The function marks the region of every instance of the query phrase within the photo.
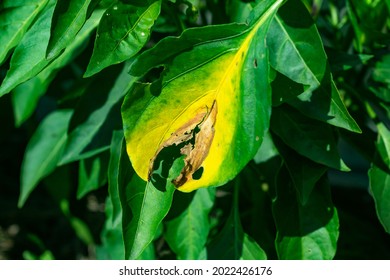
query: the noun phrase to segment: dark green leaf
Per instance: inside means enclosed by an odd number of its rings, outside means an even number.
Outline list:
[[[120,102],[123,97],[132,85],[134,79],[127,74],[126,67],[123,66],[112,69],[97,76],[87,89],[76,109],[69,128],[69,136],[64,154],[59,164],[68,163],[100,152],[109,148],[111,137],[110,132],[114,129],[119,129],[121,125],[120,115],[116,114],[119,110]],[[119,72],[122,67],[122,72]]]
[[[305,91],[305,86],[301,84],[295,82],[282,74],[278,72],[276,72],[276,76],[274,80],[273,80],[271,84],[272,88],[272,104],[273,106],[277,106],[295,98],[299,95]]]
[[[234,200],[230,214],[224,226],[217,236],[210,243],[207,248],[208,259],[217,260],[236,260],[240,259],[253,260],[265,259],[267,258],[265,253],[256,242],[251,239],[243,230],[240,219],[238,207],[238,192],[240,184],[237,177],[235,180]]]
[[[46,52],[47,56],[47,59],[51,59],[55,57],[64,49],[70,45],[84,24],[87,17],[87,12],[91,2],[91,0],[58,0],[56,5],[52,19],[50,40],[49,41]],[[94,0],[91,5],[95,5],[96,0]]]
[[[333,258],[336,252],[336,248],[339,232],[339,225],[337,212],[331,201],[330,188],[325,177],[320,181],[313,190],[306,204],[302,206],[297,197],[297,193],[290,179],[286,168],[282,168],[278,177],[277,184],[277,197],[273,204],[273,209],[274,217],[277,229],[276,246],[279,259],[291,259],[295,260],[312,259],[319,260],[321,259],[328,260]]]
[[[292,105],[296,107],[303,113],[313,118],[356,132],[360,132],[359,128],[346,109],[332,80],[328,66],[326,55],[317,29],[310,15],[302,3],[298,0],[291,0],[286,2],[281,8],[271,24],[267,39],[267,43],[270,49],[270,62],[273,68],[296,83],[310,86],[298,98]]]
[[[302,94],[296,99],[288,101],[290,104],[299,110],[304,114],[312,118],[323,121],[335,126],[341,127],[353,132],[361,133],[361,129],[350,115],[345,106],[341,98],[338,90],[333,80],[329,83],[325,81],[320,87],[312,92],[306,92]]]
[[[274,136],[274,140],[277,145],[278,150],[284,161],[288,170],[293,183],[298,195],[299,200],[301,204],[305,205],[310,197],[312,191],[315,186],[319,180],[324,174],[327,170],[327,167],[312,161],[307,158],[302,156],[290,149],[276,136]]]
[[[41,179],[51,173],[55,168],[61,156],[66,143],[67,135],[66,133],[72,113],[70,110],[62,110],[60,111],[56,111],[46,117],[41,123],[31,138],[27,146],[22,165],[21,172],[21,191],[19,199],[18,206],[22,207],[29,195],[37,185]]]
[[[165,238],[171,248],[176,255],[177,259],[188,260],[193,260],[200,259],[205,248],[206,243],[210,228],[209,219],[209,212],[213,206],[215,195],[215,188],[209,188],[205,189],[199,189],[196,191],[188,194],[186,193],[176,192],[173,201],[172,208],[167,218]]]
[[[287,106],[283,106],[274,108],[271,121],[271,130],[282,139],[284,143],[300,154],[318,163],[323,164],[332,168],[348,171],[349,169],[341,159],[337,150],[336,141],[330,126],[314,120],[306,118],[297,111]]]
[[[378,217],[383,226],[388,233],[390,233],[390,166],[390,133],[388,129],[382,123],[378,124],[379,139],[377,145],[378,155],[383,161],[386,164],[387,170],[384,170],[374,164],[370,170],[369,170],[370,188],[375,201],[375,204]]]
[[[108,66],[122,62],[130,58],[139,52],[149,39],[154,22],[159,15],[161,7],[161,0],[148,0],[139,5],[128,4],[121,1],[113,4],[104,14],[99,25],[96,37],[93,53],[85,74],[85,77],[91,76]]]
[[[14,47],[18,45],[18,44],[33,21],[39,13],[45,6],[49,0],[21,0],[17,1],[13,0],[3,0],[0,4],[0,46],[1,44],[0,53],[0,66],[7,57],[7,56]]]
[[[375,56],[371,55],[363,54],[351,54],[340,52],[330,49],[326,50],[328,56],[332,72],[336,72],[340,71],[340,72],[348,70],[364,64]]]
[[[383,56],[381,60],[380,61],[376,63],[373,74],[373,79],[376,81],[388,84],[389,86],[390,84],[390,54]]]
[[[79,176],[77,194],[77,199],[81,199],[84,195],[93,190],[96,190],[107,182],[107,173],[106,173],[108,165],[108,152],[104,152],[100,154],[91,158],[84,159],[80,161],[79,168]]]

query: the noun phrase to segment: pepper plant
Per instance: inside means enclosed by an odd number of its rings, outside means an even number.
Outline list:
[[[348,160],[347,146],[370,166],[364,170],[365,192],[374,199],[377,216],[384,232],[390,233],[390,164],[389,99],[390,85],[389,21],[390,1],[352,0],[341,1],[325,0],[72,0],[4,0],[0,5],[0,80],[0,96],[13,111],[14,126],[27,130],[28,139],[20,169],[20,192],[18,207],[23,208],[32,193],[46,185],[75,229],[83,227],[79,239],[92,244],[88,227],[73,218],[69,207],[70,195],[80,199],[99,190],[105,190],[105,219],[95,257],[105,259],[332,259],[339,254],[338,241],[344,230],[333,202],[339,178],[354,179],[354,161]],[[75,177],[65,188],[74,189],[74,193],[64,191],[53,177],[62,178]]]

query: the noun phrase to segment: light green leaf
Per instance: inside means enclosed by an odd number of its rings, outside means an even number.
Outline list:
[[[243,242],[242,255],[240,259],[243,260],[266,260],[267,256],[263,249],[248,235],[244,233]]]
[[[112,221],[116,219],[114,216],[114,210],[112,200],[109,196],[106,200],[105,205],[106,220],[101,235],[102,244],[96,247],[96,258],[102,260],[123,260],[125,255],[124,250],[124,245],[122,231],[122,224],[120,219],[118,223],[113,224]],[[122,219],[122,213],[120,212],[118,216]]]
[[[113,226],[120,222],[122,209],[121,208],[119,192],[120,185],[119,184],[119,178],[120,160],[122,148],[122,142],[124,139],[123,131],[114,131],[112,137],[110,149],[110,157],[108,169],[108,188],[109,196],[111,200],[112,208],[112,220]]]
[[[166,230],[164,235],[167,242],[170,247],[176,255],[177,259],[186,260],[196,260],[201,258],[203,250],[205,249],[206,243],[210,228],[209,219],[209,213],[214,204],[215,192],[215,188],[211,188],[207,189],[198,189],[195,193],[187,194],[176,192],[173,201],[172,208],[165,222]]]
[[[109,149],[111,138],[111,134],[106,132],[115,129],[119,129],[121,125],[120,117],[117,113],[120,105],[120,101],[134,82],[134,78],[127,74],[126,67],[120,66],[107,72],[103,72],[97,76],[87,89],[75,110],[75,114],[72,118],[69,132],[69,136],[63,156],[59,164],[63,164],[91,156],[104,150]]]
[[[60,110],[52,113],[45,118],[40,124],[34,133],[29,142],[26,149],[21,169],[21,191],[19,199],[18,206],[22,207],[29,195],[34,189],[42,178],[43,178],[52,172],[55,168],[60,158],[64,148],[67,136],[66,132],[67,130],[72,113],[70,110]]]
[[[36,21],[26,33],[19,45],[16,47],[10,62],[10,68],[0,88],[0,97],[5,94],[9,93],[13,88],[38,74],[41,70],[49,64],[49,60],[46,60],[45,50],[49,40],[51,19],[54,9],[54,0],[50,0]]]
[[[337,212],[331,201],[330,188],[325,178],[320,181],[313,190],[306,204],[302,205],[298,200],[296,191],[289,179],[288,171],[284,167],[280,172],[277,183],[277,197],[273,204],[273,208],[274,218],[277,230],[276,247],[279,259],[300,260],[308,259],[313,260],[330,260],[335,256],[338,237],[339,235],[339,225]]]
[[[127,150],[134,169],[145,182],[156,166],[154,161],[164,147],[177,147],[182,155],[186,155],[186,167],[174,183],[180,191],[188,192],[202,187],[219,186],[234,178],[255,155],[269,126],[270,104],[267,51],[265,44],[265,36],[267,27],[276,11],[283,1],[264,1],[253,10],[248,25],[234,24],[188,29],[178,38],[169,37],[160,41],[155,47],[139,56],[131,66],[130,74],[141,77],[154,67],[165,66],[160,80],[151,84],[147,83],[135,86],[125,99],[122,109],[122,114]]]
[[[386,232],[390,233],[390,132],[384,124],[381,123],[377,125],[379,135],[379,139],[377,145],[378,156],[382,159],[385,164],[387,168],[386,170],[375,165],[373,165],[369,171],[370,189],[374,198],[377,213],[378,217]]]
[[[93,53],[84,77],[88,77],[93,75],[110,65],[119,63],[129,59],[139,52],[148,41],[155,21],[160,14],[161,4],[161,0],[148,0],[143,2],[134,2],[130,4],[120,1],[113,3],[111,7],[104,14],[99,25],[96,37]]]
[[[49,0],[3,0],[0,4],[0,46],[1,44],[0,53],[0,66],[7,57],[7,56],[14,47],[17,46],[20,41],[36,17],[39,13],[45,6]]]
[[[302,112],[308,116],[351,131],[360,132],[360,129],[348,112],[343,103],[335,86],[330,73],[328,63],[318,31],[312,19],[304,5],[298,0],[290,0],[281,8],[271,25],[267,38],[267,44],[270,49],[270,62],[273,68],[295,82],[309,86],[309,88],[303,93],[291,104]]]
[[[268,131],[265,135],[262,143],[254,158],[255,163],[259,164],[260,163],[268,161],[270,159],[275,156],[279,154],[277,149],[274,144],[271,136],[269,132]]]
[[[15,126],[20,126],[23,122],[29,118],[34,111],[41,96],[45,94],[49,86],[59,70],[61,69],[76,57],[85,49],[87,41],[93,29],[95,29],[104,10],[96,10],[91,16],[77,35],[67,47],[66,50],[51,63],[41,72],[29,80],[15,87],[12,93],[12,102],[14,110],[15,122]]]
[[[70,45],[84,24],[88,15],[87,12],[90,5],[92,6],[96,5],[96,0],[93,1],[89,0],[58,0],[56,5],[52,19],[50,39],[47,48],[46,53],[49,60],[57,56],[64,49]]]
[[[124,219],[123,221],[126,259],[138,259],[144,251],[153,240],[160,224],[170,209],[175,188],[170,181],[178,175],[183,167],[183,160],[180,158],[175,161],[172,167],[169,174],[164,183],[158,183],[150,181],[146,183],[136,175],[134,175],[128,186],[122,192],[122,196],[121,200],[122,204]]]
[[[282,139],[285,144],[292,148],[298,153],[316,162],[332,168],[344,171],[349,171],[349,169],[340,157],[337,148],[336,142],[330,126],[314,120],[306,118],[297,111],[287,106],[279,106],[281,107],[274,108],[271,121],[271,128],[274,133]]]

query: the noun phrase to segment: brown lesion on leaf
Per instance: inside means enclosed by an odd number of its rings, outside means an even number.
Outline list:
[[[162,149],[173,146],[180,148],[180,154],[185,156],[184,161],[185,165],[178,177],[172,181],[177,188],[183,185],[189,180],[193,180],[193,174],[200,169],[203,162],[207,156],[214,137],[214,126],[216,121],[217,111],[217,104],[215,99],[211,107],[206,106],[190,120],[174,132],[159,148],[156,152],[154,157],[151,159],[149,169],[149,180],[154,168],[154,162]]]

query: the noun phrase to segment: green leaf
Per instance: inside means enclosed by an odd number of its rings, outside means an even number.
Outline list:
[[[241,260],[266,260],[267,256],[263,249],[248,235],[244,233],[243,240],[243,244]]]
[[[265,252],[261,249],[259,245],[244,232],[241,224],[238,206],[238,192],[240,184],[239,178],[236,178],[233,199],[234,199],[231,212],[223,228],[218,234],[210,243],[207,248],[208,259],[215,260],[236,260],[240,259],[249,260],[258,260],[267,259]]]
[[[108,156],[106,152],[100,154],[91,158],[84,159],[80,161],[79,168],[79,173],[77,193],[77,199],[81,199],[85,195],[91,191],[96,190],[107,182],[107,173],[106,173],[108,166]]]
[[[267,38],[267,44],[270,50],[270,62],[273,68],[295,82],[310,86],[305,92],[300,95],[292,105],[308,116],[351,131],[360,132],[359,127],[349,114],[342,101],[332,79],[323,46],[317,29],[310,15],[300,0],[290,0],[281,8],[271,25]]]
[[[122,209],[121,208],[119,192],[120,185],[119,184],[119,176],[120,162],[122,147],[122,141],[124,141],[123,131],[114,131],[112,137],[110,149],[110,157],[108,169],[108,188],[109,196],[111,200],[112,208],[112,222],[114,226],[120,222]]]
[[[215,188],[210,188],[208,189],[198,189],[195,193],[187,194],[176,192],[173,201],[172,207],[166,219],[166,231],[164,235],[167,242],[170,247],[176,255],[177,259],[186,260],[196,260],[201,258],[206,245],[206,243],[210,228],[209,219],[209,213],[214,204],[215,192]]]
[[[305,91],[305,86],[306,88],[308,87],[296,82],[295,82],[282,74],[278,72],[276,72],[276,76],[273,80],[271,84],[272,88],[272,105],[274,106],[278,106],[286,102],[290,101],[294,99]]]
[[[34,133],[29,142],[26,149],[21,169],[21,191],[19,199],[18,206],[22,207],[29,195],[34,189],[42,178],[43,178],[52,172],[55,168],[60,158],[64,148],[67,136],[66,132],[72,113],[70,110],[60,110],[52,113],[45,118],[40,124]]]
[[[302,260],[306,259],[317,260],[329,260],[333,258],[336,252],[336,248],[339,232],[339,225],[337,212],[331,201],[330,188],[325,178],[320,181],[313,190],[306,204],[302,206],[297,197],[297,193],[290,180],[286,168],[282,168],[279,174],[277,184],[277,197],[273,204],[273,208],[274,218],[277,230],[276,247],[279,259]]]
[[[290,149],[276,136],[273,137],[274,141],[277,145],[278,150],[283,159],[288,170],[293,183],[298,195],[299,200],[302,205],[305,205],[308,201],[310,197],[311,193],[313,189],[317,183],[327,170],[328,168],[322,165],[312,161],[305,157],[301,156],[297,153]]]
[[[253,159],[256,164],[262,163],[267,161],[273,157],[279,154],[277,149],[274,144],[271,136],[269,132],[268,131],[265,135],[262,143],[254,158]]]
[[[388,85],[390,85],[390,54],[383,56],[380,61],[376,63],[373,74],[373,79],[376,81],[380,82],[385,83]]]
[[[58,0],[55,7],[51,25],[51,33],[49,42],[47,47],[46,54],[46,58],[50,60],[58,55],[64,49],[70,45],[86,21],[88,9],[90,6],[91,0],[70,0],[72,1],[64,0]],[[93,0],[91,6],[93,6],[96,4],[96,0]]]
[[[146,183],[135,174],[124,191],[125,193],[121,200],[124,211],[123,213],[125,220],[123,220],[126,259],[137,259],[153,240],[160,224],[170,209],[175,188],[170,181],[178,175],[183,167],[183,160],[180,158],[176,160],[171,169],[165,185],[156,187],[152,181]]]
[[[64,164],[87,157],[100,152],[109,148],[111,137],[111,131],[114,129],[120,129],[121,124],[120,117],[117,113],[119,111],[120,101],[132,85],[134,79],[126,73],[126,67],[121,66],[111,69],[96,76],[94,80],[87,89],[78,105],[72,118],[69,130],[69,136],[64,154],[59,164]]]
[[[3,0],[0,4],[0,45],[2,46],[0,49],[0,66],[7,57],[7,56],[14,47],[17,46],[20,41],[32,23],[39,13],[45,6],[49,0]]]
[[[49,62],[46,58],[45,49],[46,49],[50,34],[50,23],[54,8],[54,1],[50,0],[36,21],[26,33],[22,40],[16,48],[11,59],[10,68],[0,88],[0,97],[10,92],[13,88],[38,74],[41,70],[49,64]]]
[[[268,25],[282,1],[263,1],[254,11],[250,19],[251,26],[234,24],[188,29],[178,38],[168,37],[160,41],[155,47],[139,56],[131,66],[130,73],[136,76],[142,76],[155,67],[164,66],[161,78],[152,84],[147,83],[133,87],[132,91],[126,96],[122,109],[122,115],[128,153],[134,169],[143,180],[148,181],[148,176],[155,166],[155,159],[163,148],[184,145],[181,154],[186,155],[186,167],[174,183],[180,191],[188,192],[202,187],[219,186],[234,178],[255,155],[269,126],[270,106],[267,53],[265,39]],[[201,173],[199,178],[193,179],[196,171]]]
[[[390,132],[384,124],[381,123],[377,125],[379,135],[379,139],[377,145],[378,156],[382,159],[385,164],[386,164],[387,170],[383,170],[383,169],[375,165],[373,165],[369,171],[370,189],[374,198],[377,213],[378,217],[386,232],[390,233],[390,166]]]
[[[112,221],[116,219],[114,216],[114,208],[111,200],[109,196],[106,200],[105,205],[106,220],[101,235],[102,244],[96,247],[96,258],[102,260],[123,260],[125,255],[124,250],[124,245],[122,233],[122,225],[121,220],[117,223],[112,223]],[[121,219],[122,213],[120,211],[119,216]]]
[[[130,4],[120,1],[114,3],[104,14],[99,25],[96,37],[93,53],[85,74],[85,78],[91,76],[108,66],[122,62],[132,57],[140,51],[148,41],[151,33],[151,29],[160,13],[161,5],[161,0],[149,0],[147,1]]]
[[[12,102],[14,110],[15,122],[16,126],[20,126],[23,122],[29,118],[35,109],[41,96],[45,94],[49,86],[59,70],[61,69],[76,57],[85,49],[87,41],[93,29],[95,29],[103,12],[102,10],[96,10],[91,16],[77,35],[68,46],[64,52],[38,74],[29,80],[15,87],[12,93]]]
[[[287,106],[281,106],[273,109],[271,123],[271,128],[274,133],[282,139],[284,143],[293,149],[298,153],[320,164],[323,164],[329,167],[345,171],[349,171],[349,169],[340,157],[337,148],[336,142],[331,128],[327,125],[317,121],[309,119],[302,115],[297,111]]]

